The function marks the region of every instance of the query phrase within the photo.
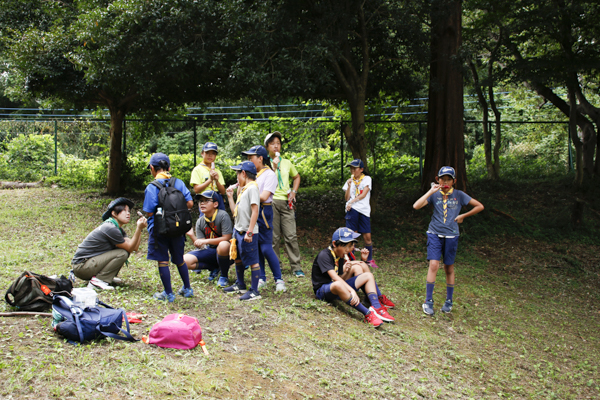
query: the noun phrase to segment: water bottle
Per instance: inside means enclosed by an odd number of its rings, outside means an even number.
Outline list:
[[[156,216],[161,216],[162,218],[163,214],[163,211],[161,207],[158,207],[157,209]]]

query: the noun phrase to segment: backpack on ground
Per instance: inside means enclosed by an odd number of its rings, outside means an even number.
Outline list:
[[[156,180],[151,183],[159,188],[158,199],[159,207],[162,208],[162,217],[158,212],[154,214],[154,225],[157,233],[162,236],[175,237],[183,235],[192,228],[192,217],[187,205],[187,201],[182,192],[175,188],[176,178],[172,177],[165,185]]]
[[[202,338],[202,330],[196,318],[183,314],[169,314],[162,321],[155,324],[152,328],[147,339],[143,340],[149,344],[154,344],[160,347],[180,349],[193,349],[199,344]]]
[[[75,305],[69,298],[62,296],[55,296],[52,307],[53,321],[52,326],[54,330],[72,342],[77,342],[82,343],[86,341],[108,337],[119,340],[132,341],[138,341],[130,334],[129,322],[124,309],[115,309],[98,300],[99,306],[81,308]],[[126,329],[121,328],[123,320],[125,321]]]
[[[5,297],[5,301],[11,306],[23,311],[45,311],[51,308],[54,295],[59,294],[65,296],[71,297],[72,284],[68,279],[63,276],[59,278],[52,278],[42,275],[24,271],[11,285],[6,292]]]

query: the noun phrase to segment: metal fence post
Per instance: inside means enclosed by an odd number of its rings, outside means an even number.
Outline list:
[[[55,120],[54,123],[54,139],[55,143],[54,154],[54,174],[56,177],[57,173],[57,129],[58,131],[57,124],[57,120]]]
[[[194,149],[194,166],[198,165],[197,164],[197,131],[196,118],[194,118],[193,121],[193,129]]]
[[[568,160],[569,172],[572,172],[573,170],[573,160],[571,142],[572,142],[571,137],[571,127],[570,123],[566,126],[568,126]]]
[[[341,169],[341,181],[339,182],[343,183],[344,179],[344,149],[343,145],[344,143],[343,124],[343,120],[341,117],[340,122],[340,144],[341,156],[340,161]]]
[[[422,122],[418,122],[419,130],[419,180],[422,181],[423,177],[423,163],[422,142]]]
[[[124,162],[127,158],[126,149],[126,140],[127,130],[126,119],[123,119],[122,134],[122,159]]]

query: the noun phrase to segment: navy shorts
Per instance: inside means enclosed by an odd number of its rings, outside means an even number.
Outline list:
[[[147,259],[157,261],[169,261],[169,253],[171,262],[176,265],[180,265],[184,262],[183,258],[185,245],[185,236],[175,237],[170,237],[155,235],[153,228],[149,232]]]
[[[273,244],[273,209],[272,205],[268,205],[264,206],[261,204],[257,221],[259,228],[260,237],[259,240],[259,244],[268,243]]]
[[[187,253],[186,255],[191,255],[195,257],[198,261],[198,269],[206,269],[213,270],[219,267],[218,262],[217,256],[217,252],[216,248],[208,247],[202,250],[195,250]]]
[[[455,236],[454,238],[440,238],[437,234],[427,233],[427,260],[442,260],[442,257],[445,265],[454,265],[458,244],[459,236]]]
[[[234,238],[236,239],[237,245],[238,258],[242,260],[242,264],[245,266],[251,266],[259,263],[259,242],[260,234],[254,234],[252,238],[252,242],[245,242],[244,240],[245,232],[241,233],[234,229]]]
[[[328,283],[330,284],[325,284],[320,287],[315,293],[317,299],[329,302],[340,299],[340,297],[332,293],[330,288],[332,283]],[[345,281],[346,283],[356,291],[358,290],[355,285],[356,278],[361,275],[356,276],[351,278]]]
[[[347,212],[345,217],[346,221],[346,227],[356,232],[361,233],[371,233],[371,229],[370,218],[352,208],[351,210]]]

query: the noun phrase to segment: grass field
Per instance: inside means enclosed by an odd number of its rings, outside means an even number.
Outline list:
[[[329,305],[315,300],[309,280],[292,277],[285,257],[282,268],[289,291],[276,295],[272,278],[263,294],[264,300],[245,304],[222,293],[202,275],[191,274],[195,297],[168,304],[154,302],[150,295],[162,289],[155,264],[145,260],[145,241],[120,274],[125,283],[113,292],[100,292],[100,299],[113,306],[149,315],[142,323],[131,326],[138,339],[168,313],[186,313],[199,319],[210,356],[205,356],[199,348],[189,351],[164,349],[138,342],[133,344],[105,340],[77,347],[66,343],[50,328],[50,318],[0,317],[0,398],[118,399],[122,398],[233,399],[592,399],[600,397],[600,330],[600,244],[600,205],[597,194],[588,192],[584,226],[573,232],[569,226],[569,211],[575,197],[566,184],[541,182],[524,184],[474,185],[472,194],[487,207],[483,213],[465,221],[456,266],[455,306],[452,314],[429,317],[421,312],[426,271],[424,234],[429,220],[428,210],[414,211],[410,207],[419,194],[414,188],[400,189],[383,196],[373,220],[377,263],[382,267],[373,272],[384,293],[398,305],[391,313],[397,320],[376,330],[362,322],[361,315],[344,304]],[[110,199],[91,192],[44,188],[0,191],[0,286],[4,291],[23,270],[47,274],[66,274],[77,244],[100,222],[100,217]],[[309,273],[316,252],[327,245],[333,229],[343,224],[341,191],[306,189],[299,200],[298,229],[305,272]],[[445,277],[440,272],[434,296],[437,311],[445,299]],[[172,269],[174,289],[181,283],[176,270]],[[0,311],[10,311],[4,302]],[[133,232],[132,222],[125,230]]]

